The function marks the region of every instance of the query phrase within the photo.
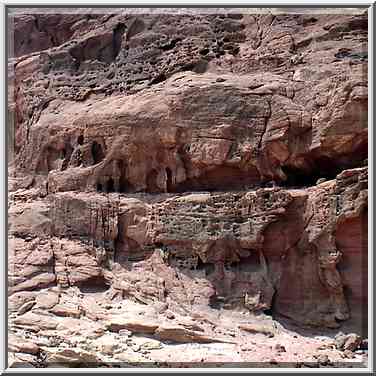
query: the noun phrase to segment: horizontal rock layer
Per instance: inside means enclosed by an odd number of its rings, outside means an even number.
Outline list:
[[[367,14],[179,14],[133,14],[126,9],[112,13],[32,14],[19,12],[9,17],[14,30],[8,66],[8,115],[13,127],[9,127],[9,310],[12,317],[12,335],[10,346],[16,361],[63,364],[71,360],[79,364],[115,361],[140,361],[142,345],[128,340],[124,348],[114,343],[126,332],[153,336],[149,346],[163,358],[162,343],[220,343],[227,347],[261,334],[263,340],[277,336],[276,324],[242,321],[239,315],[286,317],[298,324],[334,328],[344,323],[365,337],[367,330],[367,293],[368,143]],[[83,329],[89,343],[75,350],[69,341],[60,347],[57,332],[78,334]],[[214,322],[230,313],[233,321]],[[131,311],[140,304],[148,308],[140,313]],[[95,343],[102,355],[91,352],[91,343]],[[115,304],[123,304],[117,308],[126,315],[116,316]],[[241,359],[232,347],[233,361]],[[39,336],[45,330],[51,341]]]

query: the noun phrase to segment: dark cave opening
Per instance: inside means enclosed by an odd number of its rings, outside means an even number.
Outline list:
[[[96,164],[100,162],[104,159],[105,155],[104,156],[103,150],[101,145],[95,141],[92,144],[91,149],[92,157],[95,165]]]
[[[309,167],[300,169],[293,166],[282,166],[283,171],[287,177],[287,180],[281,183],[282,186],[289,187],[306,187],[316,185],[318,180],[319,179],[323,178],[327,180],[332,180],[343,171],[347,169],[351,169],[360,167],[364,167],[367,163],[368,149],[368,142],[360,139],[354,146],[351,155],[346,154],[334,156],[317,155],[306,161]]]
[[[280,183],[284,187],[306,187],[310,186],[315,185],[317,181],[320,177],[317,173],[307,172],[301,170],[293,167],[284,166],[282,169],[287,178],[284,182]]]
[[[107,182],[107,188],[106,190],[108,193],[115,192],[115,186],[113,178],[110,178]]]
[[[129,182],[126,177],[127,173],[127,164],[122,160],[118,160],[118,167],[120,172],[119,183],[118,181],[119,186],[118,187],[119,193],[124,193],[132,191],[133,188]]]
[[[357,147],[359,154],[351,160],[348,156],[335,160],[331,157],[321,156],[311,160],[307,160],[305,168],[299,168],[289,165],[281,167],[287,178],[285,181],[260,181],[261,178],[257,170],[244,171],[238,168],[224,166],[207,171],[200,176],[195,178],[191,178],[177,184],[174,183],[172,170],[168,167],[165,168],[166,184],[166,193],[181,193],[189,191],[204,191],[211,192],[237,190],[244,190],[257,189],[261,187],[274,187],[278,186],[284,188],[304,188],[317,185],[319,179],[332,180],[344,170],[354,168],[365,165],[367,155],[366,150],[364,145]],[[119,180],[116,183],[112,180],[108,181],[102,188],[96,188],[99,191],[126,193],[133,192],[134,188],[129,182],[126,177],[127,173],[127,165],[123,160],[118,160],[119,173],[114,177]],[[163,193],[163,187],[158,185],[159,172],[153,168],[148,174],[146,178],[146,187],[145,192],[150,193]],[[92,151],[94,163],[99,163],[105,156],[103,152],[102,147],[97,141],[92,142]]]
[[[97,183],[97,184],[96,188],[98,192],[103,192],[103,187],[101,183]]]
[[[287,176],[287,180],[281,183],[282,186],[289,187],[307,187],[315,185],[319,179],[323,178],[327,180],[331,180],[335,179],[338,174],[345,169],[345,168],[337,164],[330,158],[322,157],[315,161],[314,167],[309,171],[304,170],[293,167],[287,166],[283,166],[282,169],[286,176]]]
[[[79,136],[78,136],[77,140],[77,144],[79,145],[83,145],[84,141],[84,137],[85,136],[81,135]]]
[[[111,286],[108,284],[103,276],[97,276],[89,279],[80,283],[78,287],[79,287],[80,292],[85,293],[92,293],[105,292],[109,290]]]
[[[172,177],[172,173],[170,168],[166,168],[167,182],[167,192],[172,192],[173,190]]]
[[[197,263],[196,270],[205,270],[207,265],[207,264],[204,263],[200,257],[198,257]]]
[[[125,178],[123,176],[120,178],[119,185],[119,192],[122,193],[126,193],[128,188],[128,184]]]

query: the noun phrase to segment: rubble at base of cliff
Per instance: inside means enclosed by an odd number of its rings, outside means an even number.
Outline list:
[[[317,368],[368,367],[368,139],[367,122],[368,98],[367,13],[319,14],[234,14],[137,14],[125,9],[112,13],[82,13],[72,10],[66,14],[20,11],[10,15],[14,31],[14,48],[8,62],[8,115],[13,127],[9,127],[8,212],[8,322],[8,367],[119,367],[192,367]]]

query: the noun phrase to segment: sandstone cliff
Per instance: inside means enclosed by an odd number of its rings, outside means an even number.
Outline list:
[[[368,22],[366,12],[354,14],[249,14],[201,14],[192,12],[173,14],[135,14],[124,9],[118,12],[72,11],[67,14],[20,12],[10,17],[14,32],[10,50],[8,98],[9,134],[9,302],[13,335],[31,340],[13,348],[15,360],[36,364],[74,362],[93,363],[155,361],[181,361],[179,356],[158,349],[168,340],[183,343],[221,342],[224,347],[249,345],[249,323],[274,316],[272,329],[255,331],[275,335],[279,320],[290,318],[295,324],[337,329],[343,323],[363,337],[367,337],[367,147],[367,54]],[[121,330],[152,335],[155,339],[137,344],[125,342],[126,351],[115,346],[113,336]],[[225,350],[233,355],[223,358],[207,353],[204,362],[266,361],[247,350],[237,353],[233,348]],[[138,351],[127,354],[135,346],[152,346],[154,357]],[[86,343],[77,350],[66,339],[70,334]],[[94,342],[101,352],[99,356],[89,350]],[[51,343],[51,338],[60,339],[65,345]],[[299,355],[285,360],[299,362]],[[199,361],[193,350],[191,362]]]

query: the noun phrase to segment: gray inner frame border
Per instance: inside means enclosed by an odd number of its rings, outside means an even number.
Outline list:
[[[374,3],[366,2],[355,2],[341,5],[331,3],[325,4],[307,4],[303,5],[291,4],[268,4],[256,3],[248,6],[244,4],[193,4],[125,4],[121,6],[117,4],[90,5],[86,4],[47,4],[1,4],[3,20],[3,36],[4,40],[3,47],[4,64],[3,75],[4,88],[3,93],[3,119],[4,123],[3,132],[3,175],[2,184],[4,209],[2,218],[3,222],[2,230],[4,235],[2,244],[4,248],[2,255],[3,259],[4,287],[1,291],[4,310],[1,311],[2,321],[3,340],[0,344],[3,348],[0,366],[2,373],[19,374],[8,369],[8,293],[8,235],[9,231],[8,220],[8,166],[9,160],[8,129],[9,125],[8,108],[8,63],[10,47],[11,19],[12,14],[23,13],[33,14],[38,13],[68,13],[79,10],[83,13],[114,13],[129,8],[132,14],[160,13],[179,14],[209,14],[225,12],[230,13],[242,13],[265,14],[271,13],[286,14],[295,14],[311,12],[317,14],[337,13],[346,14],[358,14],[367,10],[370,28],[368,32],[368,45],[372,58],[368,61],[369,105],[368,124],[373,124],[373,108],[371,100],[375,83],[375,77],[373,73],[373,64],[375,55],[374,42],[371,38],[374,34],[373,21],[376,15],[376,8]],[[371,291],[372,301],[369,305],[369,329],[371,349],[371,355],[368,360],[368,369],[359,369],[355,372],[349,370],[330,370],[336,373],[374,373],[374,350],[373,343],[375,336],[375,329],[373,323],[373,314],[375,306],[375,292],[373,288],[373,271],[375,267],[375,259],[373,255],[373,231],[370,232],[368,242],[368,255],[371,262],[368,266],[368,287]],[[376,169],[373,151],[376,139],[376,134],[371,127],[367,127],[372,136],[368,148],[368,159],[372,161],[371,174],[369,181],[370,194],[369,198],[372,202],[371,209],[368,214],[368,222],[373,224],[373,216],[375,205],[373,198],[373,177]],[[214,373],[235,372],[237,366],[245,371],[244,367],[255,368],[248,364],[233,363],[230,371],[225,369],[206,370],[206,372]],[[68,373],[68,370],[50,368],[46,369],[35,368],[30,370],[31,373],[47,371],[53,373]],[[287,365],[279,367],[281,373],[291,373],[287,370],[283,371]],[[121,369],[105,368],[106,372],[115,372]],[[298,373],[312,373],[314,369],[307,369]],[[165,372],[164,368],[156,368],[154,372]],[[191,369],[201,367],[190,363]],[[181,372],[186,373],[193,371],[177,369]],[[91,372],[100,373],[101,367]],[[141,364],[140,369],[148,366]]]

